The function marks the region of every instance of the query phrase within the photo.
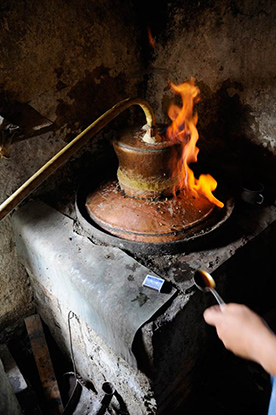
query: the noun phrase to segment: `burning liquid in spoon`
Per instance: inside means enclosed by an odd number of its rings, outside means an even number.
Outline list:
[[[196,285],[200,287],[201,290],[205,290],[208,288],[215,288],[216,285],[214,280],[210,274],[205,271],[201,269],[200,269],[195,272],[194,278]]]
[[[219,305],[225,304],[225,303],[215,289],[216,285],[214,280],[212,276],[207,272],[201,269],[200,269],[195,272],[194,277],[194,282],[198,289],[205,292],[210,292],[213,294],[217,301]]]

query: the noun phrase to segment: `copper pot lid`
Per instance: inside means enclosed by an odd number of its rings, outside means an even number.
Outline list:
[[[151,199],[143,200],[126,196],[121,190],[116,179],[103,184],[98,188],[90,193],[86,200],[86,207],[91,219],[109,233],[128,240],[152,243],[175,241],[185,238],[185,232],[189,229],[205,221],[212,213],[216,209],[215,205],[202,196],[195,197],[192,193],[187,190],[183,190],[173,197],[156,200]]]

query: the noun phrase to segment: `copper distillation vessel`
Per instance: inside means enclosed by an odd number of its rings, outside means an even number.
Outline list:
[[[161,243],[182,240],[187,233],[191,235],[193,228],[197,230],[199,225],[204,226],[204,221],[218,208],[205,197],[201,195],[196,195],[187,188],[183,187],[182,172],[176,166],[182,163],[182,156],[184,143],[166,139],[166,126],[158,124],[155,128],[154,139],[145,142],[145,129],[130,129],[121,135],[119,139],[113,140],[113,146],[119,161],[119,166],[117,172],[117,180],[112,180],[104,183],[89,193],[86,200],[86,207],[89,215],[93,222],[109,233],[118,237],[133,241],[151,243]]]

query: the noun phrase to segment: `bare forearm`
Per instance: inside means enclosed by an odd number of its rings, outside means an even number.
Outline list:
[[[244,358],[252,360],[258,363],[271,375],[276,376],[276,335],[271,331],[260,317],[244,305],[234,304],[227,304],[220,307],[212,307],[204,312],[204,317],[207,323],[215,326],[219,337],[227,348],[237,355]]]
[[[267,328],[267,332],[262,341],[262,345],[260,347],[259,345],[259,350],[255,350],[256,361],[270,374],[274,376],[276,376],[276,335],[273,333],[268,329]]]

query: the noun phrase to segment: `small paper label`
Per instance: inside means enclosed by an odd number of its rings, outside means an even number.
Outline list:
[[[160,292],[161,289],[165,281],[164,279],[155,276],[149,275],[147,275],[142,285],[145,287],[147,287],[155,290],[159,292]]]

